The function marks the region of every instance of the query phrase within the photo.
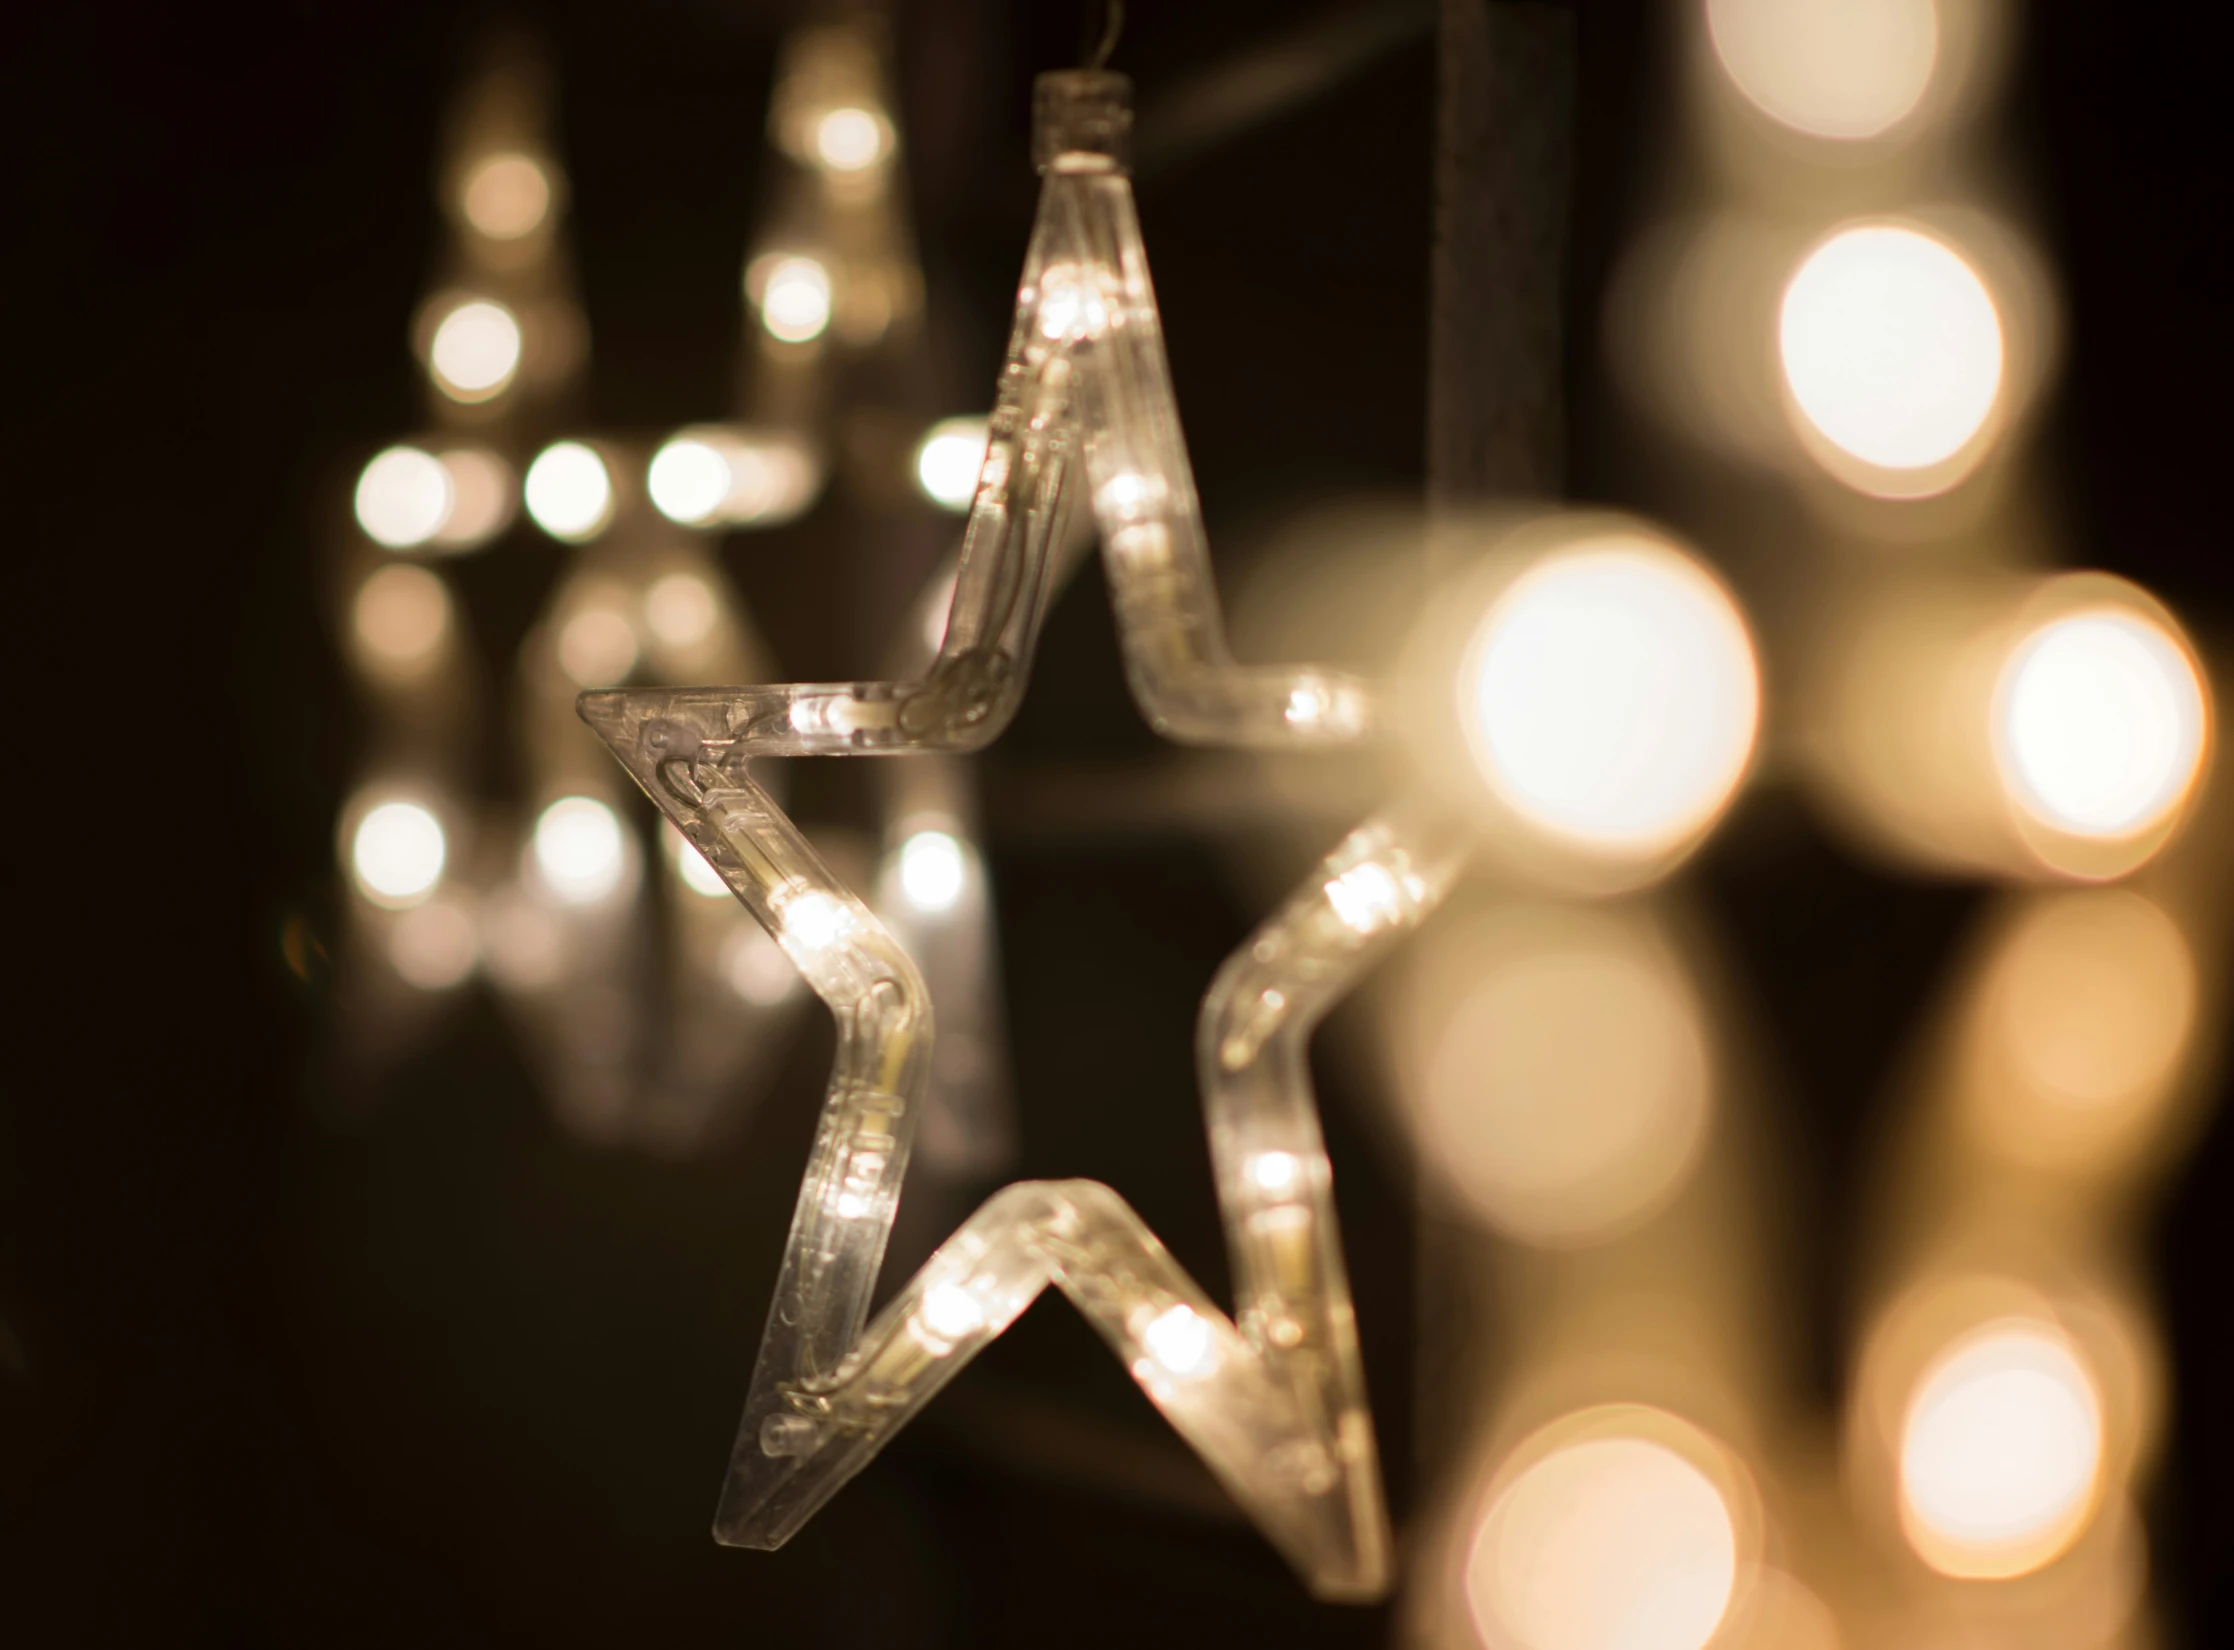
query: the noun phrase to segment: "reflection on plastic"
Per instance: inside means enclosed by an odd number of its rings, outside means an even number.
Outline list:
[[[2011,1320],[1985,1325],[1949,1348],[1925,1374],[1907,1408],[1900,1445],[1901,1512],[1904,1530],[1920,1557],[1945,1574],[1976,1578],[2005,1578],[2037,1569],[2057,1556],[2077,1537],[2096,1505],[2103,1451],[2102,1411],[2093,1378],[2066,1337],[2049,1324]]]
[[[1715,55],[1736,88],[1759,109],[1787,127],[1817,137],[1850,141],[1878,137],[1901,123],[1918,107],[1931,81],[1940,46],[1936,0],[1706,0],[1706,18]]]
[[[2004,365],[2003,329],[1994,299],[1974,267],[1950,245],[1911,226],[1878,222],[1840,229],[1808,254],[1784,291],[1779,318],[1779,352],[1789,393],[1806,427],[1876,473],[1840,468],[1840,477],[1870,493],[1915,497],[1943,490],[1964,474],[2000,397]]]

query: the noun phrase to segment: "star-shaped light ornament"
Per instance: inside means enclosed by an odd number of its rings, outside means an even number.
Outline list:
[[[775,938],[837,1018],[838,1052],[715,1527],[724,1544],[780,1546],[1049,1284],[1075,1304],[1314,1592],[1341,1600],[1379,1597],[1391,1580],[1390,1534],[1305,1046],[1312,1028],[1379,953],[1431,913],[1477,848],[1501,841],[1602,885],[1663,870],[1704,833],[1741,777],[1751,746],[1758,691],[1744,626],[1718,583],[1642,527],[1602,516],[1519,532],[1468,586],[1475,628],[1422,633],[1445,687],[1420,699],[1333,670],[1240,666],[1228,651],[1125,164],[1130,92],[1124,76],[1086,69],[1041,77],[1033,148],[1044,185],[942,648],[920,681],[586,693],[580,710],[655,802]],[[1018,1182],[984,1203],[871,1322],[867,1310],[895,1211],[933,1044],[928,998],[917,966],[863,902],[832,875],[750,771],[755,757],[968,752],[990,743],[1014,714],[1055,577],[1066,507],[1081,484],[1091,496],[1133,695],[1156,730],[1183,743],[1250,750],[1346,747],[1402,723],[1440,775],[1350,834],[1220,971],[1200,1015],[1198,1057],[1211,1149],[1239,1298],[1232,1318],[1219,1310],[1116,1191],[1089,1180]],[[1739,658],[1715,680],[1718,743],[1687,755],[1688,790],[1638,809],[1668,755],[1648,724],[1665,710],[1664,681],[1721,645]],[[1622,647],[1614,684],[1552,681],[1572,715],[1552,747],[1513,737],[1491,703],[1492,684],[1544,682],[1542,663],[1611,633]]]

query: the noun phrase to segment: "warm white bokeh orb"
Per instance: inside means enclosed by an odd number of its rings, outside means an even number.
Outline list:
[[[756,921],[740,921],[723,950],[723,971],[731,989],[743,1000],[757,1007],[773,1007],[793,995],[802,984],[798,970],[781,946]]]
[[[1703,1471],[1668,1446],[1642,1437],[1600,1436],[1565,1445],[1528,1467],[1499,1494],[1479,1526],[1464,1563],[1464,1587],[1471,1613],[1485,1644],[1511,1650],[1699,1650],[1712,1639],[1730,1605],[1738,1575],[1738,1540],[1732,1513],[1720,1489]]]
[[[446,517],[434,535],[434,542],[445,550],[460,551],[478,548],[511,522],[516,502],[516,481],[510,466],[494,452],[475,448],[449,448],[439,456],[450,483],[452,502]]]
[[[439,388],[452,399],[471,404],[490,399],[509,386],[520,364],[523,344],[519,321],[505,305],[480,298],[460,304],[444,316],[434,332],[429,351],[429,363]]]
[[[1663,545],[1636,538],[1604,541],[1555,555],[1528,570],[1500,595],[1476,632],[1462,671],[1462,720],[1477,766],[1496,794],[1530,825],[1567,844],[1615,857],[1648,857],[1678,844],[1705,825],[1728,801],[1750,760],[1759,714],[1759,675],[1745,622],[1725,589],[1696,562]]]
[[[1953,247],[1917,229],[1888,224],[1864,224],[1840,230],[1809,253],[1785,289],[1779,317],[1780,359],[1791,398],[1809,424],[1837,449],[1890,472],[1928,470],[1957,457],[1985,427],[2000,395],[2005,363],[2002,324],[1995,302],[1977,271]]]
[[[533,859],[546,887],[564,904],[589,905],[603,901],[619,888],[627,868],[626,849],[620,821],[609,805],[592,798],[572,795],[550,804],[538,818],[532,841]]]
[[[447,844],[442,825],[430,809],[416,802],[397,800],[375,806],[364,814],[351,838],[350,865],[359,889],[373,903],[396,910],[424,901],[439,882],[446,864]]]
[[[673,648],[694,648],[710,639],[721,616],[718,598],[706,579],[693,572],[679,571],[660,576],[647,590],[644,602],[645,622],[655,638],[664,645]]]
[[[926,915],[938,915],[953,911],[967,885],[969,867],[966,847],[946,831],[928,829],[916,832],[903,843],[897,855],[898,883],[904,899],[913,910]]]
[[[517,240],[533,232],[547,217],[552,195],[551,181],[543,166],[530,156],[515,152],[503,152],[488,156],[466,173],[460,200],[467,220],[479,233],[499,241]]]
[[[611,475],[597,450],[582,442],[562,441],[545,448],[529,466],[523,487],[528,513],[549,535],[572,543],[594,538],[610,522],[615,501]]]
[[[956,513],[968,510],[973,502],[987,449],[989,420],[982,417],[956,417],[939,421],[927,431],[917,450],[914,470],[923,495],[942,508]]]
[[[716,519],[729,495],[732,479],[729,463],[722,452],[704,440],[679,436],[665,443],[656,453],[647,471],[647,489],[657,510],[680,525],[702,525]]]
[[[375,570],[358,591],[351,605],[351,632],[359,658],[377,674],[395,683],[421,680],[439,664],[453,629],[453,604],[443,581],[428,569],[408,564],[391,564]]]
[[[1915,111],[1930,84],[1939,53],[1940,33],[1936,0],[1706,0],[1706,18],[1715,56],[1737,89],[1758,108],[1782,124],[1809,135],[1849,141],[1879,137]]]
[[[580,607],[565,619],[557,634],[556,651],[563,672],[578,686],[591,689],[610,687],[623,681],[635,667],[640,652],[636,631],[626,615],[613,606],[594,603]]]
[[[892,141],[888,123],[874,111],[857,107],[840,107],[823,114],[814,127],[814,152],[821,164],[837,172],[859,172],[883,159]]]
[[[779,256],[767,262],[759,280],[759,307],[763,325],[773,337],[786,342],[805,342],[819,336],[828,326],[832,313],[833,285],[829,272],[820,261],[806,256]]]
[[[416,447],[398,446],[384,450],[368,462],[357,483],[353,499],[356,519],[367,535],[385,547],[399,549],[425,544],[442,530],[452,510],[454,498],[452,477],[441,460]]]
[[[2065,1337],[2047,1324],[2013,1320],[1987,1326],[1953,1345],[1926,1371],[1907,1407],[1900,1442],[1900,1488],[1903,1525],[1920,1556],[1945,1574],[2003,1578],[2025,1573],[2050,1561],[2077,1536],[2094,1504],[2104,1449],[2102,1409],[2093,1378]]]
[[[680,879],[692,892],[711,898],[728,896],[730,891],[718,872],[699,849],[670,823],[664,827],[672,862]]]
[[[2000,680],[1995,727],[1996,756],[2015,802],[2040,822],[2077,835],[2111,839],[2131,836],[2158,823],[2184,800],[2198,775],[2204,743],[2206,711],[2199,671],[2179,640],[2149,618],[2131,611],[2099,610],[2054,619],[2025,638],[2012,654]]]
[[[400,978],[420,990],[433,991],[452,989],[469,977],[478,960],[480,945],[477,928],[471,913],[455,899],[437,897],[397,915],[388,937],[388,959]]]

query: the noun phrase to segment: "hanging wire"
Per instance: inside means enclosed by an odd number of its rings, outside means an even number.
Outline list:
[[[1106,68],[1122,33],[1125,20],[1124,0],[1103,0],[1103,26],[1098,40],[1083,67],[1092,71],[1100,71]],[[1095,38],[1089,33],[1086,38],[1090,40]]]

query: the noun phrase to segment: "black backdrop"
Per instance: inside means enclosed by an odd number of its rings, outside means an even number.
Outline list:
[[[30,982],[0,1127],[0,1638],[32,1645],[1384,1643],[1386,1613],[1313,1608],[1249,1530],[1219,1509],[1074,1314],[1037,1309],[779,1558],[717,1550],[704,1532],[828,1052],[811,1030],[747,1135],[720,1155],[681,1166],[589,1151],[555,1132],[490,1004],[478,1001],[369,1114],[326,1104],[322,997],[282,965],[284,922],[332,923],[331,825],[359,727],[319,618],[319,548],[354,459],[416,419],[404,328],[435,250],[432,149],[463,22],[447,6],[52,7],[9,24],[10,121],[8,633],[18,640],[13,977]],[[1416,494],[1421,474],[1432,54],[1425,28],[1317,100],[1141,180],[1141,207],[1220,567],[1327,498]],[[2083,559],[2138,577],[2221,637],[2234,614],[2219,453],[2229,360],[2219,301],[2224,169],[2199,25],[2080,3],[2031,6],[2008,112],[2069,297],[2071,356],[2047,440]],[[1207,847],[1175,836],[1009,831],[991,820],[1028,1172],[1097,1174],[1121,1186],[1215,1293],[1224,1275],[1188,1066],[1194,999],[1256,913]],[[530,7],[556,49],[577,258],[596,345],[587,413],[599,426],[674,423],[727,406],[738,264],[762,167],[760,127],[781,7],[576,5]],[[1882,876],[1834,847],[1793,801],[1754,799],[1699,873],[1790,1081],[1793,1176],[1822,1214],[1806,1255],[1826,1398],[1833,1380],[1855,1167],[1884,1078],[1977,894]],[[916,207],[946,366],[959,386],[990,383],[1032,200],[1024,149],[1029,75],[1076,56],[1074,9],[1019,0],[925,0],[903,31]],[[2201,1643],[2234,1636],[2234,1343],[2224,1326],[2234,1123],[2222,1105],[2156,1227],[2179,1432],[2152,1508],[2161,1596]],[[1626,0],[1585,5],[1574,315],[1592,317],[1660,121],[1664,17]],[[1323,1085],[1398,1508],[1407,1494],[1410,1237],[1401,1177],[1330,1065]],[[987,762],[995,789],[1057,759],[1152,756],[1125,699],[1096,575],[1061,603],[1024,717]],[[778,541],[733,542],[726,557],[798,678],[857,670],[814,521]],[[1265,0],[1142,0],[1118,56],[1143,97],[1279,36],[1295,8]],[[1644,506],[1583,324],[1573,354],[1575,494]],[[516,641],[554,567],[517,542],[467,568],[466,598],[487,635]],[[839,816],[861,799],[834,777],[816,805]]]

